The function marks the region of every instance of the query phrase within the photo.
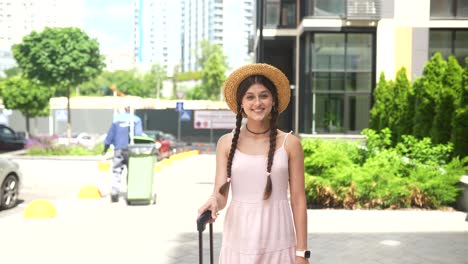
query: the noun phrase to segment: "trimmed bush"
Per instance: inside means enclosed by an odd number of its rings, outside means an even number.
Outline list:
[[[391,146],[391,131],[387,130],[383,133],[377,133],[372,130],[366,130],[367,140],[365,146],[355,142],[337,141],[328,141],[317,139],[302,139],[305,156],[306,188],[308,207],[313,208],[344,208],[348,209],[365,208],[393,209],[414,207],[432,209],[448,206],[455,202],[459,191],[456,185],[461,176],[467,168],[468,158],[461,161],[457,159],[448,161],[453,148],[451,144],[443,145],[434,145],[429,138],[419,140],[411,136],[404,136],[402,142],[398,143],[396,147]]]

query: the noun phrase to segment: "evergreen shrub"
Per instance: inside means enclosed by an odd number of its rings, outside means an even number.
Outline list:
[[[395,147],[391,146],[391,131],[386,130],[379,134],[370,129],[363,131],[367,138],[365,143],[358,142],[311,139],[303,139],[307,200],[309,208],[341,208],[352,209],[363,208],[367,209],[374,208],[384,209],[415,208],[435,209],[453,205],[459,193],[456,184],[467,168],[468,158],[448,160],[453,148],[451,144],[441,145],[435,145],[427,138],[419,140],[411,136],[406,136]]]

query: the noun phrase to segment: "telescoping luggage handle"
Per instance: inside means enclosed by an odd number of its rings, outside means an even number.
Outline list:
[[[202,214],[198,217],[197,222],[197,228],[199,235],[199,263],[202,264],[203,262],[203,246],[202,242],[203,242],[202,234],[206,227],[206,225],[211,219],[211,212],[212,211],[208,210]],[[213,230],[213,226],[211,222],[209,225],[210,251],[210,263],[213,264],[213,234],[212,236]]]

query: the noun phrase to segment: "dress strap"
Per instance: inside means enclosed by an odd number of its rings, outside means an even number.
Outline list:
[[[292,134],[293,131],[291,130],[290,132],[286,134],[282,145],[283,149],[285,145],[285,143],[286,141],[288,136],[291,134]]]

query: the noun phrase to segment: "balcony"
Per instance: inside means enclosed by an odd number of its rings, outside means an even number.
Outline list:
[[[380,20],[383,0],[306,0],[302,6],[303,9],[301,13],[306,17],[319,18],[337,18],[349,20]]]
[[[381,16],[382,4],[382,0],[347,0],[346,7],[346,16],[348,20],[379,20]]]

